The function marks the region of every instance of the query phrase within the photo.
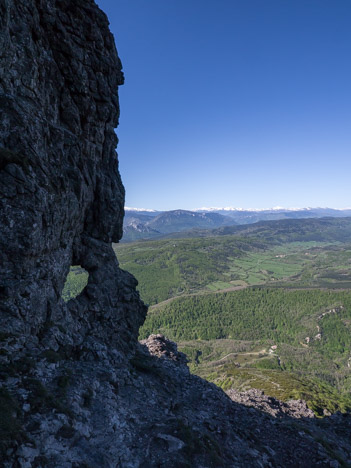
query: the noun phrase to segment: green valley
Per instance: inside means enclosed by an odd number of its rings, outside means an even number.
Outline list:
[[[225,227],[213,230],[191,231],[178,238],[179,233],[161,240],[140,241],[127,244],[115,244],[114,248],[121,267],[132,273],[139,280],[139,290],[144,301],[152,305],[176,296],[207,290],[212,291],[250,285],[267,284],[280,287],[314,287],[351,288],[351,218],[322,218],[320,219],[305,219],[270,221],[247,225]],[[74,266],[76,275],[69,277],[63,296],[67,300],[77,294],[77,288],[69,286],[71,281],[76,283],[83,280],[83,276],[78,278],[79,269]]]
[[[349,218],[337,219],[271,221],[248,226],[225,227],[209,231],[198,231],[199,238],[188,232],[183,239],[172,235],[168,238],[120,244],[113,246],[121,267],[132,273],[138,279],[141,298],[150,305],[147,319],[140,331],[140,339],[154,333],[162,333],[178,342],[181,350],[187,354],[191,371],[225,389],[233,387],[239,389],[258,388],[279,399],[303,398],[316,413],[351,410],[351,222]],[[64,300],[75,297],[87,282],[87,273],[77,266],[71,269],[64,291]]]
[[[231,236],[220,237],[151,241],[117,245],[116,251],[121,267],[132,273],[139,280],[139,290],[144,301],[152,305],[176,296],[206,291],[224,290],[255,285],[268,284],[275,287],[324,288],[351,288],[351,244],[316,242],[295,242],[274,246],[262,241]]]

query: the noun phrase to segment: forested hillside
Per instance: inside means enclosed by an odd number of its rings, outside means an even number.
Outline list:
[[[181,348],[190,358],[192,371],[226,388],[235,387],[245,388],[249,387],[262,388],[279,398],[286,399],[296,397],[307,399],[315,410],[323,405],[331,410],[351,408],[351,400],[349,394],[351,390],[351,291],[305,290],[288,291],[284,289],[250,288],[239,291],[183,297],[152,308],[140,333],[141,339],[152,333],[159,332],[181,343]],[[302,379],[306,385],[301,385]]]

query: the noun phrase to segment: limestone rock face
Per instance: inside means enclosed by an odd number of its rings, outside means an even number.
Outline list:
[[[92,0],[0,0],[0,310],[0,329],[35,347],[40,340],[51,341],[54,346],[66,341],[78,345],[93,337],[125,351],[135,345],[138,329],[146,312],[135,291],[136,282],[130,275],[120,270],[111,246],[121,238],[124,209],[124,189],[119,175],[116,149],[117,139],[114,130],[118,123],[119,109],[117,90],[124,80],[112,35],[109,31],[107,19]],[[82,265],[89,273],[89,283],[82,295],[65,306],[60,296],[71,264]],[[66,332],[64,336],[55,329],[60,323]]]

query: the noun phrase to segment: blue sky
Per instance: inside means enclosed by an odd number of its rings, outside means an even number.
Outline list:
[[[98,4],[108,15],[127,81],[120,89],[121,118],[117,133],[120,140],[118,149],[122,179],[126,188],[126,206],[162,209],[191,209],[206,206],[228,206],[250,208],[326,206],[337,208],[351,207],[350,175],[351,171],[351,0],[98,0]]]

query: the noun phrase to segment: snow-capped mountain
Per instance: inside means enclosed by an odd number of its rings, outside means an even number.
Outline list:
[[[125,208],[124,232],[123,241],[127,242],[132,240],[148,238],[153,238],[174,232],[178,232],[187,231],[193,229],[212,229],[224,226],[252,224],[261,221],[266,221],[286,219],[298,219],[332,217],[342,217],[351,216],[351,209],[313,208],[309,207],[305,208],[290,208],[276,207],[269,209],[248,209],[229,207],[220,208],[218,207],[205,207],[192,211],[184,210],[159,211],[151,209]]]

